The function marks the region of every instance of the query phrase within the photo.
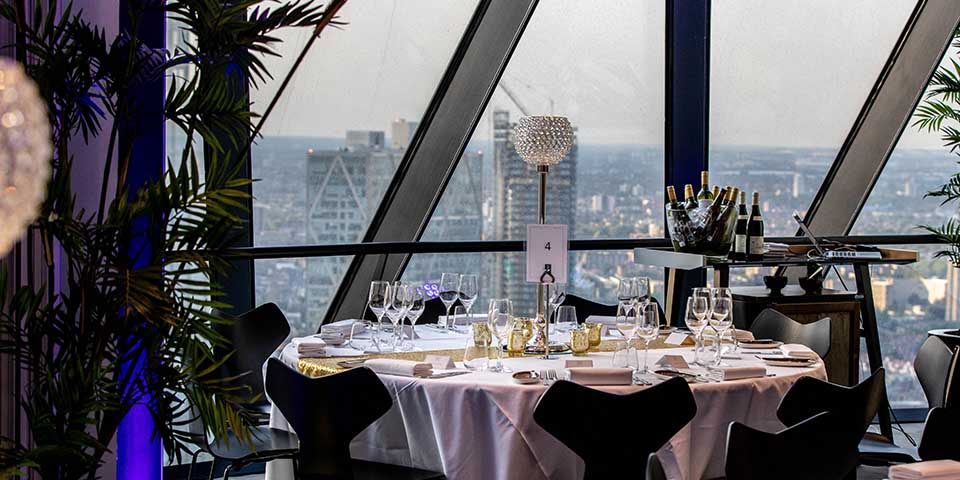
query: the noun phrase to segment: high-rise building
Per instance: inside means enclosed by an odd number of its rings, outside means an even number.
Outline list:
[[[383,149],[385,146],[385,135],[383,131],[353,130],[348,130],[346,133],[345,143],[348,150],[361,149]]]
[[[419,124],[419,122],[412,122],[401,118],[393,121],[391,125],[391,145],[393,149],[405,150],[407,149],[415,134]]]
[[[331,150],[309,150],[306,157],[307,207],[306,217],[307,244],[322,244],[353,243],[360,241],[372,215],[395,169],[401,154],[393,150],[383,150],[383,132],[363,132],[351,131],[347,133],[347,149]],[[306,321],[317,325],[325,314],[328,303],[338,286],[350,259],[337,257],[308,258],[305,275]]]
[[[508,111],[494,110],[493,114],[494,212],[494,238],[505,240],[524,240],[526,236],[526,225],[537,223],[538,207],[538,175],[535,168],[528,165],[520,158],[514,148],[513,124]],[[575,136],[573,146],[565,159],[550,169],[547,188],[546,219],[547,224],[567,224],[570,236],[575,232],[576,204],[576,175],[578,148]],[[496,254],[491,274],[496,283],[496,296],[513,299],[515,312],[522,315],[530,315],[536,311],[536,286],[525,281],[525,260],[523,254]],[[568,264],[568,273],[572,274],[574,258],[571,254]]]
[[[960,321],[960,269],[948,264],[947,271],[947,283],[945,295],[945,320],[952,323]]]

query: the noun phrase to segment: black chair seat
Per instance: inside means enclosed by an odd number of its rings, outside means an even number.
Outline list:
[[[750,330],[754,337],[759,339],[764,338],[771,339],[787,343],[795,343],[805,345],[818,354],[821,358],[825,358],[830,350],[831,342],[831,318],[823,318],[811,323],[804,324],[796,321],[778,311],[769,308],[761,311],[750,326]]]
[[[920,461],[916,448],[903,447],[890,443],[879,440],[868,438],[864,438],[859,445],[859,456],[861,463],[869,465],[886,465],[890,463],[911,463]]]
[[[409,467],[371,462],[353,459],[351,462],[354,480],[378,480],[383,479],[406,480],[440,480],[445,478],[444,474]]]
[[[289,457],[297,452],[299,444],[297,436],[293,432],[261,426],[252,429],[252,445],[244,444],[232,432],[225,438],[210,443],[209,450],[215,457],[232,462],[245,463],[272,458]]]

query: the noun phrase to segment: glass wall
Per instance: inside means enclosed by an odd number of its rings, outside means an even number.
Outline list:
[[[349,2],[338,14],[343,26],[328,29],[315,44],[265,124],[262,137],[252,150],[252,171],[254,179],[253,229],[255,246],[352,243],[360,241],[408,145],[475,8],[476,1],[427,0],[413,3],[395,1]],[[257,303],[282,300],[281,308],[311,334],[322,319],[347,267],[348,257],[307,260],[257,260],[255,278]],[[253,110],[263,112],[312,32],[300,29],[281,33],[280,56],[262,58],[273,77],[251,91]]]
[[[537,221],[537,173],[525,165],[513,149],[512,127],[524,115],[561,115],[569,117],[576,131],[576,143],[567,158],[550,170],[546,222],[570,225],[570,239],[663,237],[664,29],[664,2],[605,1],[599,9],[595,3],[564,0],[539,3],[427,228],[422,240],[523,240],[526,225]],[[521,311],[533,311],[535,289],[524,282],[523,255],[493,253],[481,255],[416,255],[403,274],[407,280],[437,281],[443,271],[481,273],[488,294],[516,299]],[[614,298],[615,276],[640,269],[632,265],[632,252],[571,252],[569,291],[606,302]],[[643,270],[661,282],[661,269]]]
[[[798,229],[790,217],[794,210],[805,212],[851,128],[916,3],[912,1],[878,2],[867,0],[793,0],[773,2],[762,0],[714,0],[711,7],[710,136],[710,166],[713,184],[739,186],[749,192],[760,191],[764,210],[766,235],[794,235]]]

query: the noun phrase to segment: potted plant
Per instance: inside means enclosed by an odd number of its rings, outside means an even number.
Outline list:
[[[960,65],[955,61],[951,61],[949,65],[941,65],[934,74],[930,82],[926,97],[916,111],[914,125],[922,130],[939,132],[945,146],[953,153],[960,153],[960,89]],[[954,268],[960,268],[960,222],[955,215],[939,226],[924,225],[920,226],[944,244],[945,248],[935,253],[935,258],[947,258]],[[929,192],[924,196],[942,199],[941,206],[953,203],[960,199],[960,171],[950,176],[946,183],[935,190]],[[930,330],[929,334],[939,337],[952,347],[960,346],[960,330],[952,329]],[[960,48],[960,28],[954,34],[952,48]]]
[[[0,438],[0,478],[29,470],[46,480],[94,478],[123,418],[133,406],[145,400],[168,457],[175,460],[196,448],[184,425],[194,412],[214,436],[236,431],[241,439],[249,438],[250,420],[240,405],[249,401],[249,392],[239,390],[216,373],[224,358],[214,358],[213,348],[225,344],[212,325],[224,321],[213,310],[226,307],[220,286],[213,280],[230,272],[224,251],[232,244],[251,180],[239,176],[229,157],[249,148],[255,128],[244,88],[270,77],[257,55],[275,55],[276,30],[292,27],[318,28],[325,15],[323,5],[287,1],[233,0],[169,0],[166,6],[150,0],[128,0],[132,29],[110,40],[69,5],[38,1],[31,20],[14,2],[0,3],[0,15],[15,23],[25,38],[30,60],[25,66],[48,106],[54,149],[48,195],[35,226],[51,276],[62,271],[60,292],[51,285],[24,286],[7,296],[7,276],[0,273],[0,351],[16,357],[30,379],[19,399],[30,430],[31,444]],[[126,190],[138,129],[135,114],[145,105],[137,87],[166,75],[169,82],[163,116],[182,130],[186,138],[182,151],[168,152],[169,164],[162,178],[131,191]],[[97,212],[77,209],[71,189],[71,172],[90,163],[71,149],[71,137],[88,141],[101,136],[108,138]],[[138,37],[137,26],[145,14],[160,7],[190,33],[184,46],[172,52],[152,51]],[[54,264],[54,250],[61,249],[62,265]]]

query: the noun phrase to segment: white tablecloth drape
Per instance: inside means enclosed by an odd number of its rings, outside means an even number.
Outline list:
[[[440,379],[419,379],[391,376],[380,376],[396,401],[391,410],[358,436],[351,445],[351,456],[360,459],[411,466],[442,472],[451,480],[525,479],[579,479],[583,473],[583,463],[576,455],[534,423],[532,415],[536,402],[547,387],[515,385],[506,373],[476,372],[465,375]],[[821,363],[811,368],[768,367],[768,372],[777,376],[718,383],[691,384],[698,408],[697,416],[658,452],[670,479],[696,479],[723,476],[725,440],[729,423],[735,420],[769,432],[784,428],[775,415],[776,406],[789,387],[801,376],[827,377]],[[559,368],[567,357],[551,361],[529,358],[504,359],[513,370]],[[291,479],[289,461],[273,461],[267,468],[267,480]],[[692,362],[692,350],[684,349],[651,350],[650,361],[654,362],[666,354],[680,354]],[[610,366],[611,353],[591,353],[595,366]],[[422,348],[450,348],[461,340],[447,339],[429,343]],[[275,407],[271,416],[271,427],[290,428]],[[296,351],[286,347],[280,356],[293,366],[297,362]],[[611,392],[629,392],[642,386],[596,387]],[[724,360],[733,365],[759,363],[753,356],[745,355],[742,360]]]

